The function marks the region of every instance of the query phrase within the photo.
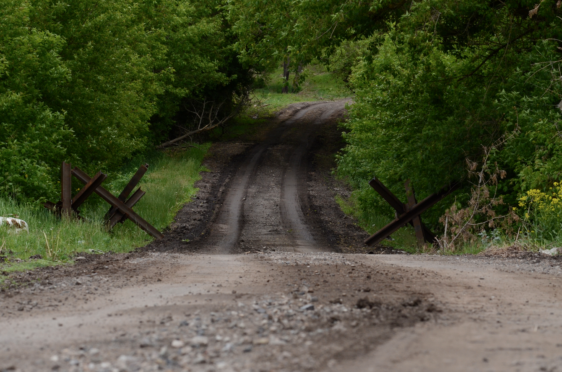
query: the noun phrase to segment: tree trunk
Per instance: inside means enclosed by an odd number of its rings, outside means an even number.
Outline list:
[[[290,63],[290,59],[291,58],[287,57],[283,65],[283,71],[284,85],[282,91],[282,93],[289,93],[289,84],[290,72],[289,67]]]
[[[296,92],[299,86],[299,77],[303,70],[302,63],[299,63],[295,76],[293,80],[293,92]]]

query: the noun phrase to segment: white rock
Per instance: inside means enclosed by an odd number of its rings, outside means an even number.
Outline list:
[[[343,332],[347,331],[347,329],[341,322],[337,322],[335,326],[331,329],[338,331],[342,331]]]
[[[116,365],[121,369],[129,370],[128,369],[130,365],[130,364],[134,363],[138,360],[136,358],[132,356],[122,355],[118,358]]]
[[[208,344],[208,338],[203,336],[196,336],[191,339],[191,346],[197,347],[200,346],[207,346]]]
[[[27,222],[24,221],[20,219],[8,217],[0,217],[0,226],[6,226],[10,229],[9,231],[16,233],[21,233],[19,232],[25,231],[29,233],[29,228]]]
[[[556,247],[555,248],[544,250],[540,250],[540,253],[543,254],[551,256],[556,256],[560,255],[561,251],[561,249]]]
[[[269,338],[261,338],[253,340],[253,344],[256,345],[265,345],[269,343]]]
[[[286,342],[279,338],[272,335],[269,339],[269,343],[272,345],[285,345],[286,343]]]
[[[231,343],[226,343],[222,350],[224,352],[228,352],[232,351],[234,345]]]
[[[171,344],[172,347],[175,348],[182,348],[184,346],[184,342],[180,340],[173,340]]]
[[[207,362],[206,358],[201,354],[199,353],[193,361],[194,364],[203,364]]]

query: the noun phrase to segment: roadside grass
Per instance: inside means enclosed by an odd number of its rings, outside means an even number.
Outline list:
[[[281,93],[283,88],[284,81],[282,75],[283,69],[280,67],[267,77],[263,88],[256,89],[254,93],[255,100],[261,102],[260,107],[267,107],[268,112],[273,113],[281,108],[293,103],[314,101],[333,100],[347,98],[353,95],[345,84],[338,79],[323,66],[318,64],[313,64],[304,69],[303,74],[306,78],[297,91],[294,91],[291,84],[289,88],[289,93]]]
[[[390,218],[383,216],[365,216],[356,205],[356,202],[351,198],[346,200],[340,196],[336,196],[336,201],[344,213],[356,218],[359,226],[370,234],[373,234],[390,222]],[[414,230],[409,224],[408,226],[401,228],[391,236],[392,240],[385,240],[382,245],[391,247],[405,251],[412,254],[416,253],[420,253],[420,249],[417,245]]]
[[[546,249],[562,246],[562,242],[556,241],[548,241],[539,242],[521,234],[517,239],[493,233],[481,236],[475,241],[459,243],[452,248],[441,249],[433,246],[418,247],[415,235],[414,229],[409,225],[400,229],[392,235],[392,240],[386,240],[381,244],[405,251],[411,254],[424,253],[441,255],[446,256],[477,255],[483,252],[498,252],[510,248],[514,248],[521,251],[536,252]],[[392,220],[383,216],[364,216],[355,205],[353,198],[347,200],[339,196],[336,196],[336,201],[345,214],[355,217],[358,221],[358,225],[370,234],[373,234]]]
[[[110,207],[95,195],[81,209],[81,215],[86,218],[82,221],[76,220],[59,219],[40,206],[19,204],[7,199],[0,199],[0,216],[17,216],[29,223],[29,233],[13,234],[5,227],[0,228],[0,259],[4,261],[0,266],[0,271],[5,272],[26,270],[38,267],[71,262],[76,253],[128,252],[151,241],[151,237],[128,220],[108,233],[103,221],[103,217]],[[135,211],[158,229],[162,230],[170,224],[178,211],[197,191],[193,184],[200,178],[199,172],[206,170],[200,165],[210,145],[210,143],[166,153],[154,153],[149,156],[150,167],[139,185],[147,194],[135,207]],[[139,165],[147,161],[145,157],[138,156],[127,165],[119,177],[103,186],[113,193],[118,194],[134,173]],[[29,259],[36,255],[41,255],[40,259]]]
[[[558,248],[562,246],[562,242],[558,240],[549,241],[545,240],[541,241],[525,234],[521,234],[515,238],[497,234],[499,235],[484,236],[478,241],[467,242],[450,249],[442,249],[435,252],[444,255],[475,255],[483,252],[487,254],[499,254],[509,249],[524,252],[537,252],[554,248]]]

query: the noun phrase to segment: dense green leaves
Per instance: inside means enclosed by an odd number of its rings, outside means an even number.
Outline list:
[[[251,84],[252,76],[249,70],[241,67],[231,46],[235,39],[219,1],[187,0],[163,0],[153,1],[131,0],[67,0],[56,2],[48,0],[7,0],[0,3],[0,194],[11,194],[21,199],[55,197],[60,162],[66,159],[90,172],[101,170],[111,173],[135,153],[168,138],[172,126],[179,121],[180,126],[190,126],[185,107],[190,100],[213,99],[218,96],[224,101],[232,101],[240,89]]]
[[[441,0],[417,2],[393,29],[381,36],[375,34],[370,37],[377,50],[365,56],[355,67],[351,82],[357,93],[350,121],[346,124],[348,145],[340,159],[340,173],[348,177],[358,191],[364,212],[375,213],[382,210],[365,201],[375,196],[365,183],[375,174],[399,194],[403,194],[403,182],[411,179],[421,198],[452,182],[467,179],[466,160],[481,162],[484,147],[496,147],[493,159],[509,174],[499,187],[507,202],[514,202],[518,194],[530,188],[547,188],[562,175],[562,161],[559,150],[561,144],[557,126],[562,117],[557,105],[561,99],[558,43],[551,39],[561,39],[560,22],[552,17],[558,10],[553,2],[545,11],[539,11],[540,18],[529,18],[528,12],[534,5],[521,12],[525,4],[510,2],[503,4]],[[434,213],[434,223],[449,201]],[[462,191],[458,198],[462,201],[467,196]]]
[[[29,24],[31,9],[29,5],[15,0],[0,2],[0,193],[5,194],[18,195],[23,194],[52,195],[52,164],[65,156],[66,149],[63,143],[72,137],[72,133],[64,123],[64,112],[49,107],[43,101],[43,97],[69,81],[71,74],[59,55],[66,43],[60,36],[31,28]]]

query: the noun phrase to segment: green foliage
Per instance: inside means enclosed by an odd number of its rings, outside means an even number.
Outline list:
[[[226,19],[221,0],[162,0],[151,2],[136,0],[99,1],[67,0],[56,2],[45,0],[8,0],[0,3],[0,195],[14,196],[22,201],[42,201],[48,198],[56,198],[60,163],[65,160],[90,172],[102,170],[113,177],[126,160],[175,134],[174,125],[189,127],[191,118],[185,109],[198,100],[219,100],[227,112],[240,92],[252,84],[253,72],[241,66],[231,45],[236,37]]]
[[[8,257],[8,263],[1,266],[3,271],[27,269],[71,261],[77,252],[95,253],[106,252],[127,252],[150,241],[151,237],[129,221],[115,227],[111,233],[107,232],[102,220],[109,207],[106,203],[101,204],[91,203],[81,208],[81,214],[86,218],[82,221],[61,220],[45,209],[35,204],[18,203],[12,199],[0,198],[0,216],[16,215],[28,223],[29,233],[12,234],[5,228],[0,228],[0,255]],[[139,186],[148,193],[135,207],[135,211],[161,231],[170,224],[178,211],[198,191],[194,186],[195,182],[200,179],[199,173],[204,170],[200,165],[209,147],[209,143],[199,147],[168,154],[161,154],[153,156],[148,172],[143,178]],[[123,170],[123,176],[104,186],[116,194],[120,192],[139,163],[135,158]],[[28,261],[29,256],[41,255],[43,259]]]
[[[508,203],[513,203],[519,193],[531,187],[546,188],[560,176],[562,162],[559,155],[560,141],[557,126],[561,118],[557,105],[561,98],[557,42],[543,40],[560,37],[559,22],[554,19],[555,7],[543,2],[539,11],[540,19],[527,17],[532,5],[523,14],[524,4],[509,2],[499,7],[472,1],[455,2],[442,0],[418,2],[388,33],[371,35],[371,43],[377,46],[354,66],[351,83],[356,92],[356,103],[351,110],[351,120],[345,125],[347,146],[339,159],[339,173],[348,178],[357,191],[357,198],[364,213],[391,215],[392,211],[368,188],[367,181],[375,174],[399,196],[405,199],[403,184],[406,179],[412,180],[419,200],[449,183],[467,180],[466,159],[480,162],[484,147],[495,147],[493,160],[507,171],[507,178],[500,182],[500,190]],[[440,228],[437,219],[453,201],[450,197],[424,216],[433,228]],[[457,202],[467,202],[469,183],[456,195]],[[470,33],[461,31],[470,26]]]
[[[73,137],[72,133],[66,125],[64,112],[51,108],[43,102],[42,97],[70,79],[70,72],[59,55],[65,43],[62,37],[45,31],[30,29],[29,17],[32,10],[29,4],[16,0],[0,2],[0,194],[9,195],[31,195],[52,196],[54,182],[52,164],[65,156],[66,149],[64,143]]]
[[[354,67],[360,58],[368,53],[369,39],[361,39],[359,40],[343,40],[339,46],[326,51],[325,52],[329,61],[329,70],[335,74],[339,79],[349,85],[350,81],[349,81]]]
[[[404,182],[411,179],[419,200],[452,182],[464,182],[465,187],[423,216],[433,229],[443,228],[437,220],[454,201],[460,208],[468,204],[471,186],[467,179],[467,160],[481,164],[486,148],[493,148],[491,160],[507,172],[498,187],[505,204],[497,204],[498,213],[505,213],[509,204],[515,204],[518,197],[531,188],[544,190],[562,177],[561,136],[561,112],[557,106],[562,99],[560,51],[562,47],[561,6],[558,0],[507,0],[502,2],[466,0],[423,0],[419,1],[375,0],[363,2],[337,0],[319,1],[307,0],[266,2],[255,0],[229,1],[230,13],[240,38],[236,46],[248,65],[272,69],[279,60],[290,58],[293,71],[316,58],[338,75],[355,93],[355,103],[350,109],[350,119],[343,127],[347,146],[340,155],[338,173],[349,181],[356,190],[354,197],[365,219],[381,215],[391,218],[394,212],[368,186],[367,181],[376,174],[395,194],[404,199]]]

